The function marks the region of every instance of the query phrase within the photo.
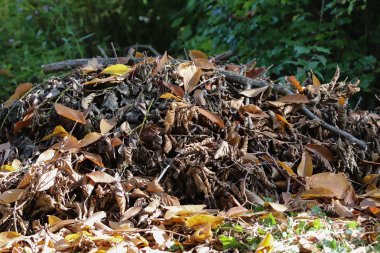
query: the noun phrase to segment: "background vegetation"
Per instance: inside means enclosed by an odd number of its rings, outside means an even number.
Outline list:
[[[344,76],[360,79],[363,90],[367,92],[364,96],[373,97],[373,93],[379,93],[380,69],[378,62],[380,58],[380,16],[376,13],[380,8],[380,1],[374,0],[239,0],[205,0],[201,1],[161,0],[142,0],[138,1],[118,0],[101,1],[97,0],[0,0],[0,53],[2,57],[0,64],[0,99],[6,98],[17,83],[28,81],[37,82],[46,77],[41,73],[40,65],[61,60],[101,55],[102,48],[108,56],[112,56],[110,41],[115,44],[119,56],[126,54],[129,46],[137,44],[150,44],[161,53],[167,50],[174,56],[184,57],[184,49],[200,49],[211,55],[234,49],[236,56],[233,61],[243,63],[256,59],[259,66],[271,66],[270,74],[272,78],[281,78],[285,75],[296,74],[302,80],[309,69],[313,70],[321,80],[329,80],[335,70],[337,64],[341,67]]]

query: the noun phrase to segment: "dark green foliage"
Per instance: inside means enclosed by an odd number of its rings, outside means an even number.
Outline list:
[[[114,42],[119,56],[126,55],[127,47],[138,43],[152,45],[162,54],[167,48],[172,55],[183,55],[183,49],[200,49],[211,55],[232,49],[237,53],[237,57],[231,60],[243,63],[256,59],[259,65],[271,67],[270,74],[272,78],[281,78],[285,75],[295,74],[303,81],[307,71],[312,69],[322,81],[328,81],[334,72],[337,64],[342,67],[343,77],[356,78],[361,79],[361,87],[366,91],[379,92],[375,79],[379,82],[380,70],[378,63],[380,56],[380,17],[376,12],[380,7],[380,0],[334,0],[328,1],[298,0],[218,0],[190,1],[172,0],[138,0],[134,1],[122,0],[111,0],[107,1],[89,0],[78,1],[72,0],[0,0],[0,51],[2,58],[0,65],[0,100],[6,98],[17,83],[29,81],[35,82],[44,77],[41,72],[40,65],[61,60],[102,55],[98,47],[103,48],[108,56],[113,56],[109,42]]]
[[[179,39],[173,43],[174,49],[184,45],[188,48],[194,48],[202,50],[210,54],[215,54],[225,50],[235,50],[238,56],[236,60],[244,63],[256,58],[258,65],[271,66],[271,77],[283,77],[284,75],[295,74],[302,80],[309,69],[313,70],[321,80],[329,81],[338,64],[342,69],[343,75],[352,78],[358,77],[361,81],[361,86],[365,91],[374,90],[374,83],[375,75],[380,75],[380,68],[375,66],[380,58],[380,18],[374,11],[380,8],[380,2],[375,0],[343,0],[323,1],[301,0],[297,1],[287,0],[237,0],[233,1],[223,0],[215,1],[211,0],[203,1],[189,0],[185,12],[180,14],[173,24],[180,29]],[[190,18],[184,18],[185,14]]]

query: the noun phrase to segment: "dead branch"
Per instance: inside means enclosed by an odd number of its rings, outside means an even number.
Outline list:
[[[293,92],[280,84],[275,84],[271,83],[266,80],[252,79],[233,72],[220,69],[215,70],[221,74],[225,76],[226,80],[233,82],[238,83],[244,86],[256,87],[260,87],[264,86],[269,85],[273,86],[274,90],[282,95],[286,95],[293,94]],[[328,130],[338,135],[346,138],[352,142],[358,145],[361,149],[367,150],[367,144],[363,141],[358,139],[349,133],[336,127],[331,125],[320,119],[313,113],[303,104],[300,109],[302,113],[312,120],[317,119],[323,121],[322,126]],[[47,64],[42,66],[43,72],[46,73],[58,72],[58,71],[76,68],[84,65],[88,63],[91,59],[76,59],[74,60],[67,60],[65,61]],[[129,60],[125,57],[120,57],[118,58],[97,58],[98,62],[103,65],[108,64],[115,64],[119,61],[120,62],[135,64],[143,60],[142,58],[137,58],[131,57]],[[177,61],[182,61],[180,60],[174,60]]]

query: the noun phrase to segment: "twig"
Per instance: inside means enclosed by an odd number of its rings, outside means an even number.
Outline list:
[[[261,87],[269,85],[273,86],[274,90],[283,95],[289,95],[294,93],[280,84],[273,84],[266,80],[252,79],[239,74],[233,72],[220,69],[216,69],[217,73],[223,74],[228,81],[238,83],[244,86],[257,87]],[[312,120],[317,119],[323,121],[322,126],[328,130],[338,135],[346,138],[352,142],[356,144],[361,148],[365,150],[367,149],[367,144],[363,141],[358,139],[349,133],[327,123],[321,119],[320,119],[313,113],[303,104],[300,109],[302,113]],[[44,65],[42,66],[44,73],[49,73],[67,69],[74,68],[87,64],[90,59],[79,59],[75,60],[70,60]],[[101,58],[97,58],[100,64],[113,64],[117,62],[116,58],[111,58],[107,59]],[[128,61],[133,64],[143,61],[145,59],[131,57]],[[181,62],[181,60],[176,59],[172,60],[176,62]],[[127,60],[125,57],[118,59],[123,60],[121,59]]]
[[[132,47],[137,48],[144,48],[150,50],[156,57],[161,56],[161,55],[155,48],[150,45],[142,44],[136,44],[131,47],[134,48]]]
[[[117,63],[119,63],[119,60],[114,46],[113,42],[111,42],[111,46],[114,54],[114,56],[116,59]]]
[[[108,57],[104,49],[99,45],[97,45],[97,47],[101,54],[104,58],[108,58]]]

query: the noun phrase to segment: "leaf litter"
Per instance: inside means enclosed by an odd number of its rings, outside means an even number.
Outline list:
[[[267,69],[250,64],[239,66],[226,63],[216,63],[201,51],[191,50],[189,61],[173,59],[167,53],[156,59],[148,57],[130,58],[128,64],[105,65],[94,59],[64,76],[54,77],[39,85],[22,84],[1,108],[0,157],[0,252],[216,252],[228,250],[247,252],[298,252],[339,251],[356,248],[376,251],[379,239],[380,196],[378,186],[380,155],[379,135],[380,119],[378,107],[374,112],[349,110],[346,100],[359,91],[357,84],[339,80],[339,69],[330,83],[322,83],[312,74],[312,85],[299,82],[295,76],[286,77],[287,83],[279,84],[264,76]],[[366,142],[367,149],[350,141],[346,132]],[[339,135],[325,127],[325,123],[339,127],[343,134]],[[294,92],[281,96],[278,85]],[[305,114],[305,105],[316,116],[312,119]],[[248,85],[240,80],[249,80],[258,86]]]

